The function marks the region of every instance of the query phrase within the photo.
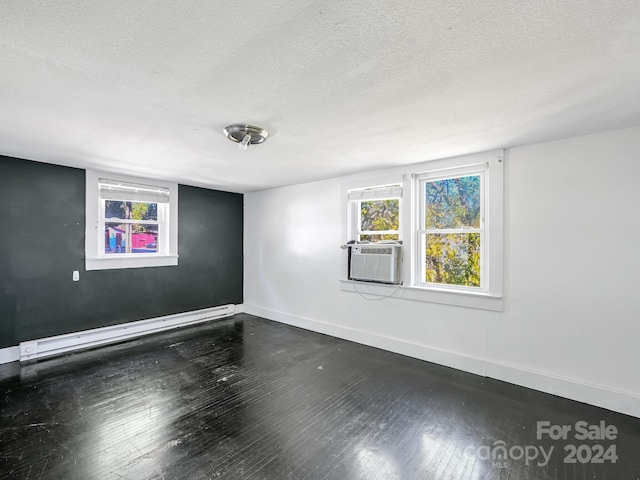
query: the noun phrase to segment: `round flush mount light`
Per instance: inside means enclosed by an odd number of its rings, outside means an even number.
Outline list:
[[[238,143],[241,150],[246,150],[249,145],[254,145],[263,143],[268,139],[269,135],[267,131],[263,128],[245,124],[233,124],[224,128],[223,133],[224,131],[225,136],[234,142]]]

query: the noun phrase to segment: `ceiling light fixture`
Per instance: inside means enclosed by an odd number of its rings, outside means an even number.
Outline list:
[[[241,150],[245,150],[249,147],[247,146],[264,143],[268,139],[269,135],[267,131],[263,128],[245,124],[233,124],[224,128],[223,132],[227,138],[239,144],[238,146]]]

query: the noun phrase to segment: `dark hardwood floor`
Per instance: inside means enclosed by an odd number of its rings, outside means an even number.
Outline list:
[[[26,365],[11,364],[0,367],[0,479],[279,479],[400,479],[587,479],[636,480],[640,478],[640,420],[560,398],[243,314],[225,320]],[[536,438],[538,421],[571,427],[566,439]],[[603,421],[618,431],[608,430],[609,438],[577,440],[585,424],[594,435]]]

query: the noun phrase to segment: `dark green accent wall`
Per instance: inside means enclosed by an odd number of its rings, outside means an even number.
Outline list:
[[[116,270],[84,271],[85,195],[85,170],[77,169],[0,156],[0,315],[0,348],[16,345],[22,341],[227,304],[242,304],[243,297],[243,195],[179,185],[179,266]],[[80,282],[72,282],[73,270],[80,270]]]

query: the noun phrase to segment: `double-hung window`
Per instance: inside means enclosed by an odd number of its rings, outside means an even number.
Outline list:
[[[441,171],[420,175],[416,177],[417,205],[419,214],[416,244],[416,284],[422,286],[445,286],[449,288],[474,289],[482,290],[485,285],[486,270],[484,265],[486,240],[485,229],[485,179],[486,165]]]
[[[427,162],[411,174],[412,202],[412,262],[410,266],[411,283],[414,287],[421,288],[443,303],[451,303],[500,310],[503,284],[503,168],[504,152],[500,150],[466,156]],[[460,293],[472,295],[476,300],[461,300]]]
[[[121,268],[132,268],[177,265],[177,185],[153,180],[137,179],[104,172],[87,171],[87,213],[86,264],[87,270]]]
[[[99,182],[100,210],[100,231],[104,231],[105,235],[98,238],[102,241],[99,249],[106,255],[146,254],[150,255],[163,254],[168,244],[167,233],[167,207],[169,203],[170,193],[168,188],[149,185],[135,184],[100,178]]]

